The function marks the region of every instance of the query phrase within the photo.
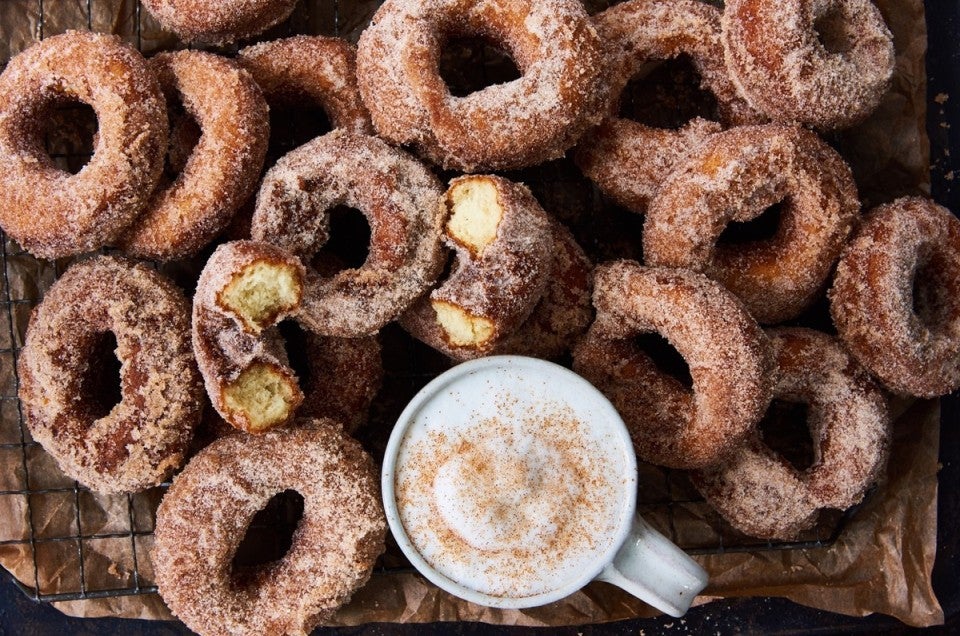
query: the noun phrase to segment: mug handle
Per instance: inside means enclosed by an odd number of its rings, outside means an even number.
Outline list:
[[[708,580],[707,572],[689,556],[636,514],[626,540],[613,559],[595,579],[615,585],[671,616],[678,617],[684,615],[699,592],[703,590]]]

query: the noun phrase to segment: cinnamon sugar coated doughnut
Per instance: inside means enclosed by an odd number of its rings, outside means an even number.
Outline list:
[[[889,415],[885,397],[864,371],[832,337],[809,329],[786,328],[767,331],[777,362],[774,398],[809,405],[808,425],[814,445],[812,466],[799,470],[765,444],[760,433],[753,430],[745,445],[720,464],[691,474],[693,483],[713,507],[732,525],[746,534],[760,538],[788,540],[814,525],[819,510],[824,508],[845,509],[859,502],[886,466],[891,434]]]
[[[65,474],[100,493],[136,492],[162,483],[184,462],[187,448],[201,415],[202,389],[189,341],[189,308],[183,294],[168,280],[147,267],[113,257],[98,257],[72,265],[48,291],[43,301],[33,312],[18,363],[19,393],[24,419],[34,439],[54,458]],[[120,402],[109,409],[110,389],[102,384],[111,379],[101,377],[103,356],[114,353],[120,361]],[[103,352],[107,332],[115,335],[116,352]]]
[[[378,475],[372,459],[331,420],[315,420],[295,429],[271,432],[259,437],[233,435],[216,441],[196,455],[174,481],[157,510],[154,548],[151,557],[160,594],[173,613],[200,636],[284,634],[306,634],[333,615],[370,577],[375,560],[384,550],[386,523],[379,494]],[[255,514],[274,496],[290,489],[304,497],[303,514],[286,555],[277,561],[247,568],[232,567],[232,560]]]
[[[238,209],[254,191],[266,152],[269,133],[268,108],[260,90],[250,75],[231,60],[200,51],[180,51],[156,55],[149,62],[168,100],[182,102],[185,110],[199,125],[201,135],[172,183],[161,185],[138,220],[119,242],[123,250],[136,256],[158,260],[181,259],[195,254],[225,228]]]
[[[371,335],[398,316],[435,282],[443,267],[442,229],[445,216],[442,185],[436,177],[414,158],[376,138],[339,129],[315,139],[287,154],[266,174],[258,194],[251,235],[256,240],[275,244],[308,260],[327,242],[329,231],[329,211],[341,204],[360,210],[369,222],[371,236],[368,256],[363,266],[326,277],[309,267],[307,285],[298,320],[316,334],[345,337]]]
[[[878,207],[869,213],[846,248],[839,263],[829,295],[831,314],[841,340],[859,362],[886,387],[898,394],[931,397],[947,394],[960,387],[960,223],[949,210],[925,198],[906,197]]]
[[[849,127],[865,119],[876,107],[889,88],[895,61],[893,38],[877,6],[870,0],[726,0],[723,18],[723,40],[728,68],[740,91],[752,105],[775,121],[804,123],[823,130]]]
[[[298,35],[293,37],[260,43],[241,49],[237,56],[237,62],[251,74],[269,102],[282,105],[300,105],[304,100],[322,107],[328,117],[333,128],[343,128],[360,134],[371,134],[373,130],[369,115],[361,100],[356,78],[356,48],[340,38]]]
[[[588,128],[598,123],[605,109],[608,89],[603,73],[603,50],[599,39],[584,10],[577,0],[513,0],[507,3],[493,0],[386,0],[359,39],[357,69],[361,94],[380,136],[394,144],[409,145],[434,162],[446,168],[472,172],[510,169],[533,165],[561,156]],[[454,97],[437,71],[441,50],[447,40],[479,35],[503,48],[523,75],[516,80],[487,87],[463,97]]]
[[[760,323],[776,323],[795,317],[814,300],[825,282],[859,214],[860,205],[851,171],[841,157],[813,133],[796,126],[765,125],[737,127],[714,135],[677,166],[658,191],[647,212],[643,233],[644,260],[648,265],[687,268],[705,273],[738,296]],[[779,223],[774,237],[729,245],[717,241],[729,223],[750,221],[775,204],[781,205]]]
[[[165,104],[160,88],[140,53],[114,36],[73,30],[38,42],[11,60],[0,77],[0,200],[0,227],[33,255],[52,259],[95,250],[114,241],[144,208],[160,176],[167,136]],[[44,147],[44,120],[55,106],[78,101],[88,105],[96,112],[99,126],[93,156],[79,173],[72,175],[56,167]]]
[[[317,336],[308,332],[306,336],[306,355],[309,365],[309,373],[304,386],[304,401],[298,413],[305,417],[329,418],[341,423],[347,433],[353,433],[367,421],[370,408],[383,382],[384,372],[379,341],[377,337],[343,338]]]
[[[450,275],[401,317],[401,324],[410,334],[454,358],[462,360],[485,355],[527,319],[542,296],[549,278],[554,248],[552,222],[526,187],[498,176],[461,176],[452,181],[445,197],[449,215],[445,230],[445,243],[454,250],[455,258]]]
[[[261,33],[286,19],[294,9],[297,0],[142,0],[144,6],[163,28],[171,31],[186,41],[196,41],[211,44],[226,44]]]
[[[249,241],[239,241],[220,245],[209,259],[199,278],[193,306],[193,348],[211,402],[219,414],[234,427],[250,433],[260,433],[290,421],[304,397],[293,371],[289,366],[282,339],[272,326],[299,310],[305,286],[305,270],[297,258],[271,245]]]
[[[573,351],[573,368],[603,392],[619,411],[631,434],[638,457],[651,463],[676,468],[697,468],[712,465],[731,452],[744,440],[766,409],[771,397],[771,360],[766,336],[735,296],[702,275],[683,270],[643,267],[633,261],[618,261],[597,266],[593,301],[597,314],[595,322]],[[655,332],[667,339],[687,362],[694,383],[689,390],[679,380],[659,370],[655,362],[634,343],[636,335]]]

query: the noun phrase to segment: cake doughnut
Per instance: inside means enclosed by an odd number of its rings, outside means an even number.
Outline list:
[[[498,176],[476,175],[454,178],[446,194],[446,204],[449,210],[444,239],[456,256],[450,274],[429,295],[420,299],[401,318],[401,324],[410,334],[453,358],[461,360],[482,356],[492,351],[495,346],[524,323],[544,294],[551,270],[554,246],[552,222],[526,187]]]
[[[811,132],[799,126],[767,125],[738,127],[714,135],[679,164],[658,191],[647,212],[643,230],[644,259],[648,265],[687,268],[704,273],[737,295],[760,323],[776,323],[795,317],[813,301],[826,281],[859,214],[860,204],[851,171],[840,156]],[[774,204],[780,204],[779,225],[773,238],[732,245],[718,243],[721,233],[731,223],[753,220]]]
[[[573,368],[610,398],[629,429],[639,459],[671,468],[700,468],[715,464],[742,442],[762,416],[771,398],[771,359],[766,336],[739,301],[719,285],[700,274],[684,270],[644,267],[632,261],[617,261],[596,267],[593,302],[598,316],[573,351]],[[636,335],[657,332],[672,344],[690,367],[692,390],[665,372],[635,344]]]
[[[812,466],[799,470],[765,444],[760,433],[753,430],[743,446],[718,465],[691,473],[691,481],[706,499],[730,524],[747,535],[771,540],[788,540],[814,525],[819,509],[845,509],[859,502],[884,469],[889,451],[891,429],[886,398],[866,373],[833,337],[806,328],[781,328],[767,331],[777,363],[774,385],[774,399],[809,404],[808,424],[814,445]]]
[[[929,398],[946,394],[960,387],[960,223],[951,212],[930,200],[918,197],[906,197],[878,207],[867,215],[840,259],[829,295],[831,314],[841,340],[857,360],[880,382],[895,393]]]
[[[343,128],[359,134],[373,134],[373,129],[369,114],[361,100],[356,78],[356,48],[340,38],[298,35],[292,37],[260,43],[241,49],[236,58],[238,63],[251,74],[269,102],[276,105],[300,105],[303,101],[320,106],[327,115],[333,128]]]
[[[73,31],[40,41],[12,59],[0,76],[0,200],[0,227],[28,251],[39,257],[52,259],[93,251],[113,242],[144,208],[161,175],[167,139],[165,102],[159,86],[141,54],[115,36]],[[56,167],[44,148],[43,123],[52,107],[75,100],[88,105],[96,112],[99,126],[93,156],[79,173],[72,175]]]
[[[581,4],[575,0],[515,0],[509,3],[492,0],[388,0],[382,4],[358,43],[357,72],[361,94],[380,136],[392,143],[407,145],[444,168],[472,172],[521,168],[562,156],[588,128],[600,122],[608,97],[602,45]],[[439,74],[438,63],[444,44],[453,38],[478,35],[503,48],[523,75],[514,81],[490,86],[463,97],[453,96]]]
[[[436,281],[442,270],[444,253],[441,241],[445,213],[442,184],[432,173],[412,157],[378,139],[339,129],[313,140],[282,157],[267,173],[259,191],[250,233],[255,240],[273,243],[307,260],[327,242],[329,231],[329,211],[340,204],[361,210],[370,225],[371,237],[367,261],[359,268],[345,270],[327,277],[308,267],[307,287],[297,321],[318,335],[349,337],[372,335],[403,312]]]
[[[181,259],[195,254],[225,228],[239,208],[254,191],[265,157],[269,135],[268,108],[261,91],[250,75],[231,60],[201,51],[185,50],[160,54],[150,59],[149,66],[158,78],[168,101],[181,101],[186,111],[199,126],[201,134],[176,178],[158,189],[136,223],[124,235],[118,244],[124,251],[135,256],[157,260]]]
[[[799,122],[823,130],[849,127],[865,119],[877,106],[890,85],[895,63],[893,38],[877,6],[870,0],[785,0],[778,2],[759,0],[727,0],[724,6],[722,39],[729,71],[739,90],[755,108],[778,122]]]
[[[174,33],[181,39],[209,44],[227,44],[257,35],[280,23],[291,14],[296,4],[296,0],[142,0],[144,6],[163,28]]]
[[[583,172],[619,204],[635,212],[643,213],[670,168],[711,134],[721,130],[721,124],[696,117],[678,130],[656,128],[616,116],[619,105],[619,96],[630,80],[641,72],[649,62],[688,55],[701,78],[701,86],[716,97],[720,118],[724,124],[757,123],[761,117],[740,97],[727,72],[720,32],[721,11],[701,0],[631,0],[611,7],[591,18],[606,48],[614,98],[611,117],[584,138],[574,152],[574,160]]]
[[[175,615],[201,636],[284,634],[307,634],[334,614],[370,578],[376,558],[384,551],[386,522],[379,493],[379,479],[373,461],[358,443],[341,432],[336,422],[314,419],[295,428],[257,436],[233,435],[217,440],[196,455],[174,480],[157,511],[154,549],[150,553],[160,594]],[[280,560],[258,566],[234,567],[231,562],[254,517],[275,495],[293,490],[304,498],[303,513],[290,547]]]
[[[189,342],[189,307],[181,291],[162,276],[144,266],[122,259],[101,256],[77,263],[68,269],[46,294],[31,316],[23,349],[18,360],[19,394],[24,419],[33,437],[56,461],[64,473],[98,493],[137,492],[160,484],[184,463],[188,446],[201,415],[202,387]],[[115,354],[120,362],[120,402],[113,405],[112,391],[101,371],[108,355]],[[115,352],[104,351],[112,332],[117,344]]]

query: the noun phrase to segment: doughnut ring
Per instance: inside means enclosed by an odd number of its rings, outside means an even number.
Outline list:
[[[336,611],[370,578],[375,560],[383,552],[386,529],[376,469],[370,456],[330,420],[314,420],[292,429],[269,432],[262,436],[233,435],[217,440],[197,454],[174,480],[157,511],[154,549],[150,552],[160,593],[171,610],[191,629],[205,635],[306,634]],[[235,569],[231,562],[255,514],[275,496],[290,489],[304,497],[304,512],[288,551],[280,560],[259,566]],[[216,494],[216,505],[211,505],[211,492]]]
[[[175,180],[157,190],[144,212],[120,241],[120,248],[133,255],[156,260],[181,259],[195,254],[224,229],[242,204],[251,196],[262,168],[269,136],[268,108],[260,89],[249,74],[232,61],[206,52],[187,50],[160,54],[148,61],[168,100],[178,99],[197,123],[202,133]]]
[[[722,22],[724,51],[730,73],[739,90],[753,106],[774,120],[786,123],[799,122],[824,130],[849,127],[865,119],[877,106],[890,85],[895,62],[893,38],[877,6],[870,0],[726,0]]]
[[[600,122],[609,92],[603,74],[603,52],[601,43],[581,4],[575,0],[552,0],[548,2],[479,0],[467,3],[454,0],[387,0],[374,16],[370,26],[361,34],[358,47],[357,70],[361,94],[380,136],[393,144],[406,144],[442,167],[467,172],[521,168],[561,156],[588,128]],[[481,36],[503,47],[523,74],[517,80],[484,88],[464,97],[453,97],[437,70],[442,47],[449,39],[471,35]]]
[[[28,251],[39,257],[52,259],[93,251],[113,242],[144,208],[161,175],[167,138],[167,115],[161,89],[141,54],[115,36],[73,31],[42,40],[11,60],[0,77],[0,197],[5,202],[0,208],[0,226]],[[42,123],[49,108],[73,100],[90,105],[97,115],[99,126],[93,156],[79,173],[72,175],[56,167],[44,148]]]
[[[873,376],[895,393],[925,397],[944,395],[960,387],[960,223],[950,211],[925,198],[907,197],[878,207],[868,214],[841,257],[829,295],[831,314],[841,339],[852,354]]]
[[[851,171],[841,157],[811,131],[795,126],[765,125],[737,127],[714,135],[677,166],[660,188],[646,215],[643,233],[644,259],[648,265],[685,268],[703,272],[738,296],[760,323],[776,323],[795,317],[815,299],[838,257],[859,213],[860,204]],[[728,223],[748,221],[761,215],[767,207],[781,203],[781,215],[778,230],[773,238],[732,246],[716,243]]]
[[[814,525],[819,510],[824,508],[845,509],[859,502],[884,469],[889,451],[891,431],[887,405],[884,395],[836,340],[822,333],[802,328],[781,328],[767,331],[777,362],[774,398],[810,405],[808,424],[814,444],[814,462],[808,469],[798,470],[764,443],[759,432],[752,432],[745,445],[718,465],[691,473],[692,482],[708,501],[730,524],[747,535],[768,539],[790,540]]]
[[[596,267],[593,302],[598,314],[594,324],[573,350],[573,368],[608,396],[629,428],[638,457],[654,464],[676,468],[699,468],[715,464],[737,447],[763,415],[771,398],[770,359],[767,338],[737,298],[701,274],[683,270],[643,267],[632,261],[617,261]],[[631,341],[636,335],[655,332],[666,338],[687,362],[693,381],[692,390],[658,369],[656,363]]]
[[[20,397],[25,422],[33,435],[67,475],[99,493],[135,492],[160,484],[185,462],[187,448],[201,415],[202,388],[189,343],[189,307],[181,291],[168,280],[147,267],[125,260],[101,256],[72,265],[53,286],[32,314],[18,364]],[[107,332],[115,335],[120,363],[121,401],[105,414],[96,376],[98,364],[92,358],[103,346]]]
[[[255,36],[280,23],[291,14],[296,4],[296,0],[219,0],[212,2],[205,0],[142,0],[144,6],[163,28],[172,32],[185,41],[196,41],[211,44],[228,44],[240,39]]]

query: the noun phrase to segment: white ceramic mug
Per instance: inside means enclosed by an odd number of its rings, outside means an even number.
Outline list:
[[[556,364],[522,356],[494,356],[463,363],[434,379],[415,396],[400,416],[388,443],[382,469],[382,489],[387,520],[398,544],[415,568],[433,583],[456,596],[481,605],[502,608],[522,608],[543,605],[570,595],[594,579],[618,586],[673,617],[683,615],[707,582],[707,573],[685,553],[636,515],[637,466],[632,444],[622,419],[607,399],[583,378]],[[589,426],[573,430],[583,439],[577,454],[606,453],[582,461],[615,464],[617,478],[604,487],[609,505],[600,507],[607,521],[590,527],[600,528],[579,551],[572,567],[526,589],[522,574],[504,574],[506,583],[495,577],[496,585],[516,584],[524,593],[480,591],[489,583],[474,581],[476,572],[458,562],[467,558],[456,552],[457,567],[448,567],[453,551],[428,539],[434,535],[451,536],[446,530],[431,528],[434,522],[446,528],[446,508],[454,506],[454,524],[458,523],[457,514],[483,516],[487,513],[473,498],[459,508],[461,494],[450,489],[462,483],[467,498],[480,479],[468,467],[470,461],[489,461],[494,470],[480,490],[495,492],[504,472],[510,473],[513,459],[521,460],[530,447],[526,440],[496,439],[498,426],[524,427],[524,422],[502,422],[506,418],[537,417],[539,413],[564,413],[574,427],[579,421]],[[465,432],[482,430],[487,444],[465,461],[445,450],[432,460],[436,440],[455,440]],[[530,563],[492,560],[490,570],[530,572],[552,563],[550,553],[537,553]],[[470,516],[463,516],[471,546],[497,543],[499,529],[484,522],[473,528]],[[523,537],[528,543],[552,529],[557,525],[536,519],[532,529]],[[527,504],[504,491],[504,505],[522,508]],[[432,505],[408,493],[433,492]],[[424,469],[423,457],[438,465]],[[482,553],[470,554],[469,559],[483,559]],[[544,486],[556,485],[552,477]],[[404,501],[398,507],[398,491]],[[494,545],[493,553],[504,552]]]

